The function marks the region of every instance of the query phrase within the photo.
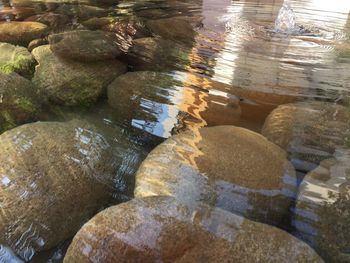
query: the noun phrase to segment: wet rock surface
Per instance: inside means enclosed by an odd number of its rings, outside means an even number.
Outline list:
[[[29,42],[35,39],[43,37],[47,32],[48,29],[46,25],[36,22],[22,22],[13,21],[9,22],[0,22],[0,41],[10,43],[16,45],[28,46]]]
[[[349,219],[350,203],[350,192],[349,188],[350,182],[350,166],[349,161],[350,155],[348,151],[344,152],[340,151],[336,153],[335,158],[324,160],[317,168],[306,175],[300,187],[295,210],[294,224],[300,236],[312,244],[324,258],[328,262],[349,262],[350,256],[348,249],[350,245],[350,239],[347,233],[347,229],[350,223]]]
[[[54,54],[50,49],[49,45],[41,46],[33,50],[32,54],[39,63],[36,69],[34,76],[33,81],[50,100],[59,104],[70,106],[87,106],[96,101],[103,92],[104,88],[115,78],[126,71],[126,66],[122,63],[116,60],[113,60],[106,64],[102,62],[98,63],[83,63],[76,61],[62,59]]]
[[[29,76],[34,73],[34,66],[36,62],[30,52],[24,47],[16,46],[6,43],[0,43],[0,72],[7,74],[14,72],[18,73],[25,76]]]
[[[51,122],[40,122],[24,125],[2,134],[0,141],[1,148],[0,159],[0,167],[1,181],[0,188],[1,208],[0,243],[10,247],[23,258],[27,260],[31,258],[35,252],[51,248],[75,233],[84,221],[88,220],[108,199],[113,188],[113,178],[115,166],[112,158],[110,144],[92,126],[85,122],[75,120],[67,123]]]
[[[50,47],[54,54],[68,59],[86,62],[107,60],[114,59],[122,53],[118,44],[118,40],[115,34],[101,31],[77,30],[78,31],[73,31],[50,35],[48,39],[49,41]]]
[[[22,77],[15,73],[9,74],[0,73],[0,133],[24,123],[32,121],[37,119],[37,115],[40,109],[40,98],[38,97],[37,90],[33,84],[28,80]]]
[[[281,105],[269,115],[262,130],[262,134],[271,141],[275,143],[288,151],[294,165],[299,169],[303,171],[309,171],[316,167],[321,160],[331,158],[337,148],[349,147],[350,131],[350,111],[345,107],[340,105],[324,102],[301,102],[301,103]]]
[[[129,72],[115,79],[108,87],[108,102],[111,107],[117,110],[118,115],[135,127],[157,136],[166,138],[187,128],[192,129],[208,125],[214,125],[219,122],[221,124],[236,124],[240,118],[241,110],[238,97],[233,96],[221,97],[209,94],[206,90],[200,90],[193,87],[194,83],[192,76],[184,73],[175,71],[166,73],[147,71],[138,71],[136,72]],[[222,118],[214,118],[210,109],[215,109],[215,112],[222,112]],[[193,102],[193,97],[199,98]],[[168,117],[163,113],[169,113]]]
[[[260,135],[245,129],[232,126],[219,126],[210,128],[202,128],[197,131],[185,132],[170,138],[152,151],[141,165],[136,175],[135,197],[160,196],[173,196],[178,199],[188,202],[202,201],[210,205],[243,215],[254,220],[275,224],[279,223],[288,212],[289,206],[296,192],[296,179],[295,172],[291,164],[287,161],[285,152],[281,149],[268,141]]]
[[[323,262],[315,252],[305,244],[285,232],[273,227],[252,221],[216,208],[212,208],[204,205],[193,207],[180,203],[171,198],[159,197],[135,199],[126,203],[106,209],[98,214],[86,224],[82,228],[75,237],[64,260],[65,263],[76,262],[89,262],[93,261],[102,262],[194,262],[271,262],[271,258],[276,262]]]

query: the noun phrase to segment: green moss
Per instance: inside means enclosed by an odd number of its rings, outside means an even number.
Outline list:
[[[2,132],[13,128],[17,126],[15,121],[9,112],[6,111],[0,112],[3,119],[3,124],[1,128],[0,126],[0,131]]]
[[[9,74],[13,72],[29,74],[33,74],[34,72],[34,65],[28,58],[28,56],[26,56],[19,54],[20,55],[16,55],[13,60],[10,61],[1,65],[0,66],[0,72],[7,74]]]
[[[15,103],[18,107],[26,112],[30,113],[34,113],[36,110],[36,109],[32,102],[27,98],[22,97],[15,100]]]

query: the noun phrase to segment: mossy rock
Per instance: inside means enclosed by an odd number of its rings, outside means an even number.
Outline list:
[[[6,43],[0,43],[0,72],[7,74],[14,72],[24,76],[30,76],[34,73],[35,61],[33,57],[29,51],[25,47],[16,46]]]
[[[10,74],[6,74],[0,73],[0,133],[24,123],[36,120],[38,114],[40,110],[40,103],[38,94],[37,90],[33,84],[28,80],[22,77],[15,73]]]
[[[111,81],[126,71],[126,66],[122,63],[116,60],[105,62],[83,63],[71,60],[67,60],[55,55],[51,50],[49,45],[45,45],[34,49],[32,53],[39,64],[36,69],[32,83],[36,84],[43,94],[47,96],[50,100],[56,103],[67,106],[89,106],[97,100]]]

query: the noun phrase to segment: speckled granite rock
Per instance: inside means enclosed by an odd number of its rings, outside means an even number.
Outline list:
[[[179,203],[172,198],[160,197],[153,197],[139,200],[135,199],[117,206],[111,207],[101,212],[86,224],[82,228],[75,237],[64,260],[65,263],[100,262],[110,263],[119,262],[232,262],[322,262],[318,255],[308,246],[285,232],[274,227],[255,222],[222,210],[203,205],[192,207]]]
[[[296,177],[294,169],[291,164],[287,161],[285,152],[277,146],[271,143],[262,136],[249,130],[232,126],[218,126],[209,128],[203,128],[196,131],[190,131],[171,137],[152,151],[139,168],[136,177],[135,197],[160,196],[173,196],[180,200],[191,202],[201,201],[209,204],[244,216],[251,219],[276,225],[288,212],[288,208],[296,193]]]

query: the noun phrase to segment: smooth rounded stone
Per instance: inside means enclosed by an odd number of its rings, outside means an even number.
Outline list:
[[[12,21],[10,22],[0,22],[0,41],[9,43],[17,45],[28,46],[29,42],[35,39],[42,38],[46,34],[48,30],[47,26],[41,23],[35,22],[24,22]]]
[[[136,199],[120,205],[111,207],[101,212],[83,226],[73,240],[64,259],[64,263],[101,262],[109,263],[120,262],[323,262],[317,254],[304,243],[285,232],[274,227],[251,221],[223,210],[203,205],[192,207],[178,202],[172,198],[162,197],[154,197],[142,199]]]
[[[196,34],[195,29],[195,25],[191,24],[190,19],[183,17],[176,17],[172,18],[168,18],[152,20],[147,20],[146,24],[153,34],[160,36],[165,39],[171,40],[176,42],[177,41],[190,45],[194,44],[194,39]],[[171,28],[171,30],[168,29]]]
[[[65,58],[87,62],[92,61],[97,61],[113,59],[122,54],[122,52],[118,44],[118,40],[115,34],[101,31],[79,30],[66,32],[50,35],[48,39],[50,47],[54,54]]]
[[[61,4],[55,11],[55,12],[66,15],[70,17],[76,17],[79,19],[83,20],[88,19],[92,17],[102,17],[107,16],[110,10],[102,8],[95,6],[86,5],[82,4],[77,5],[73,4]]]
[[[35,9],[30,7],[26,7],[16,6],[6,7],[2,6],[0,12],[0,20],[7,21],[8,19],[13,20],[22,20],[30,16],[35,14]]]
[[[103,92],[105,87],[114,79],[126,71],[126,66],[120,62],[116,60],[105,62],[83,63],[70,60],[66,60],[54,55],[48,44],[34,49],[32,53],[39,64],[34,75],[33,81],[49,99],[59,104],[70,106],[88,106],[95,102]]]
[[[348,228],[350,224],[349,212],[350,210],[350,152],[337,152],[336,157],[322,161],[320,166],[306,175],[300,187],[296,205],[293,223],[301,237],[311,243],[328,262],[350,262],[350,254],[349,250],[350,244],[350,238],[348,234]]]
[[[43,45],[47,45],[48,43],[47,39],[45,38],[43,39],[36,39],[31,41],[28,45],[28,49],[30,52],[34,50],[35,48]]]
[[[0,43],[0,72],[7,74],[14,72],[26,76],[28,76],[34,73],[34,66],[36,62],[30,52],[24,47],[16,46],[6,43]]]
[[[126,40],[147,37],[151,35],[149,31],[142,20],[136,17],[132,16],[127,16],[125,17],[100,17],[102,18],[95,17],[85,21],[81,23],[89,29],[94,30],[101,30],[115,33],[123,39]]]
[[[173,134],[185,129],[193,129],[208,125],[215,125],[218,123],[222,125],[237,124],[241,115],[241,110],[238,97],[232,96],[227,96],[219,97],[202,90],[190,86],[195,84],[191,75],[184,72],[173,71],[168,73],[147,71],[137,71],[135,72],[129,72],[116,78],[108,87],[108,102],[110,106],[116,110],[117,115],[121,117],[123,121],[127,121],[133,126],[159,137],[168,138]]]
[[[94,127],[84,121],[74,120],[66,123],[52,122],[40,122],[24,125],[3,133],[0,137],[0,174],[1,180],[0,187],[1,211],[0,234],[0,243],[10,247],[25,260],[29,260],[36,252],[52,248],[60,242],[72,236],[86,220],[90,218],[109,199],[114,186],[113,179],[116,165],[113,161],[110,145],[103,136],[98,133]]]
[[[41,14],[33,16],[27,18],[26,21],[32,21],[39,22],[45,24],[49,26],[51,33],[52,31],[54,32],[61,31],[69,26],[70,22],[70,20],[68,16],[61,14],[57,14],[52,12],[48,12],[48,13]]]
[[[189,53],[190,55],[191,50],[183,46],[177,44],[171,41],[158,38],[148,37],[134,40],[127,54],[126,59],[129,65],[133,67],[134,70],[151,70],[164,71],[170,69],[183,69],[190,64]]]
[[[10,74],[6,74],[0,73],[0,133],[24,123],[36,120],[38,113],[40,109],[39,103],[39,99],[36,88],[34,86],[30,81],[22,77],[15,73]]]
[[[249,130],[233,126],[217,126],[209,128],[203,128],[196,131],[187,131],[171,137],[152,151],[141,165],[136,175],[135,197],[160,196],[173,196],[178,199],[194,203],[198,201],[233,212],[254,220],[271,224],[278,224],[288,212],[289,207],[296,193],[297,181],[295,171],[291,164],[287,161],[285,152],[277,146],[271,143],[262,136]]]
[[[281,105],[270,114],[266,120],[261,133],[268,139],[274,143],[287,150],[290,158],[295,166],[300,170],[309,171],[317,167],[320,161],[331,157],[336,149],[350,146],[350,112],[346,107],[326,102],[300,102],[298,103]]]

